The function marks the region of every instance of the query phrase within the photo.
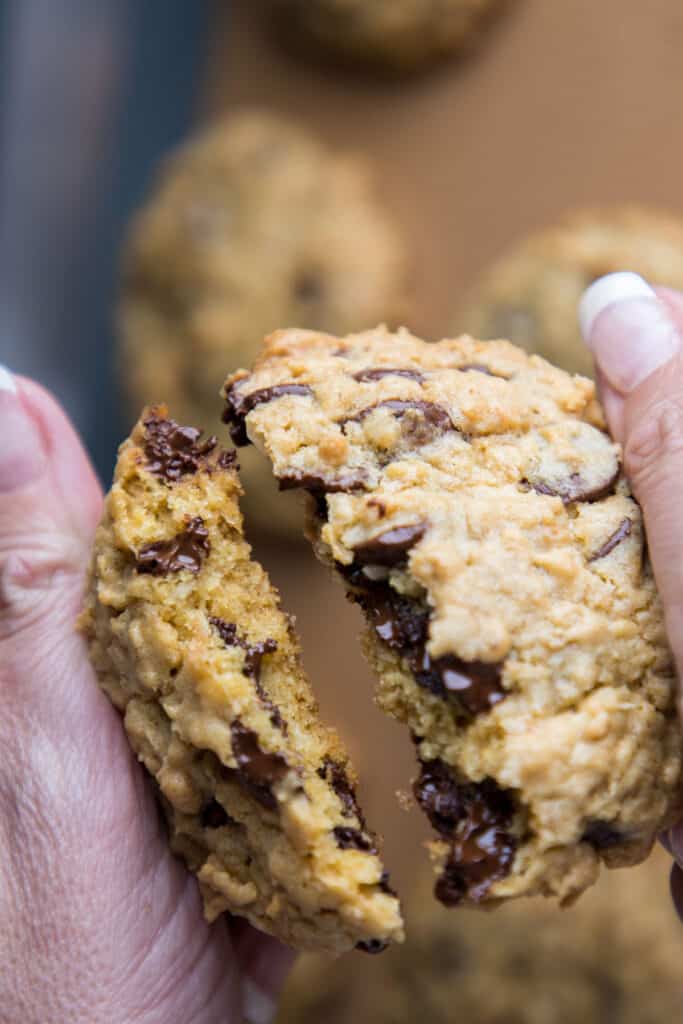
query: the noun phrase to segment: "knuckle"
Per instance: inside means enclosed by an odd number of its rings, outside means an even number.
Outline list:
[[[15,635],[42,620],[52,607],[65,607],[71,603],[63,598],[73,592],[75,582],[81,587],[81,565],[77,568],[63,544],[54,543],[28,550],[13,550],[0,555],[0,640]]]
[[[624,468],[636,491],[651,484],[656,478],[670,475],[672,461],[683,463],[683,409],[679,401],[671,398],[665,398],[653,404],[638,421],[628,436],[624,450]]]

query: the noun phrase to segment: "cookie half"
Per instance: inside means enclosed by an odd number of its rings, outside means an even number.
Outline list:
[[[320,723],[291,622],[279,607],[278,595],[244,539],[238,501],[241,492],[234,451],[220,451],[214,438],[170,420],[165,406],[147,410],[121,449],[103,521],[98,530],[82,625],[101,686],[120,711],[133,749],[156,781],[168,823],[172,847],[198,876],[208,921],[229,910],[296,948],[339,953],[356,946],[375,953],[403,935],[400,909],[355,796],[355,775],[338,736]]]
[[[321,560],[332,565],[366,616],[365,652],[379,676],[378,703],[411,728],[421,767],[414,794],[439,835],[433,847],[439,870],[437,894],[445,904],[479,903],[542,893],[568,903],[595,880],[601,862],[611,866],[634,864],[646,857],[658,831],[676,815],[681,771],[681,738],[674,700],[675,682],[659,601],[645,551],[641,511],[623,478],[620,449],[609,439],[591,380],[571,376],[505,342],[482,343],[467,337],[427,344],[406,333],[379,329],[343,339],[294,330],[273,334],[252,373],[238,372],[226,381],[227,416],[236,442],[252,441],[268,455],[281,486],[309,491],[309,532]]]
[[[135,415],[144,404],[165,400],[181,422],[198,423],[213,431],[219,427],[218,387],[231,367],[249,364],[257,355],[261,337],[284,323],[339,333],[363,329],[381,321],[397,325],[406,313],[407,251],[396,224],[375,193],[369,165],[361,158],[333,152],[293,121],[257,111],[242,111],[208,126],[164,163],[151,194],[130,228],[123,264],[120,310],[121,364],[124,389]],[[245,452],[241,473],[246,491],[243,507],[249,527],[299,537],[302,518],[298,502],[277,500],[271,477],[262,461]]]
[[[581,339],[576,311],[583,291],[600,276],[626,269],[640,274],[652,283],[683,290],[683,220],[662,212],[631,206],[575,211],[560,222],[523,240],[500,258],[475,286],[456,322],[457,328],[483,338],[506,338],[570,371],[593,376],[593,363],[591,354]]]
[[[477,43],[488,21],[512,0],[370,0],[270,0],[276,22],[287,40],[298,48],[302,42],[312,55],[319,58],[330,57],[339,61],[393,74],[402,74],[428,69],[451,55],[468,51]]]

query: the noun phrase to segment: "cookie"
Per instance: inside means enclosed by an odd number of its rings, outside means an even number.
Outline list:
[[[680,967],[681,946],[680,925],[668,897],[666,857],[662,854],[630,873],[610,873],[576,906],[560,914],[541,899],[508,906],[493,914],[448,915],[428,900],[425,881],[407,901],[408,940],[377,961],[360,965],[357,959],[342,959],[332,963],[320,957],[301,958],[286,989],[277,1024],[352,1024],[358,1020],[381,1024],[452,1024],[457,1021],[497,1024],[655,1024],[678,1019],[683,988]]]
[[[269,338],[252,374],[241,370],[226,381],[226,416],[236,442],[252,441],[268,455],[281,486],[309,491],[309,533],[320,558],[333,568],[366,616],[365,651],[379,677],[378,704],[410,727],[421,767],[414,795],[439,835],[432,848],[439,872],[436,894],[446,905],[488,903],[524,895],[548,894],[567,904],[595,881],[600,867],[636,864],[646,856],[658,831],[675,816],[681,773],[681,739],[675,707],[675,682],[660,606],[645,550],[641,512],[623,476],[620,450],[608,437],[592,381],[572,376],[506,342],[478,342],[467,336],[432,344],[381,328],[343,339],[299,330],[280,331]]]
[[[238,501],[241,492],[233,450],[220,451],[214,438],[170,420],[165,406],[147,410],[120,451],[114,481],[97,534],[83,625],[101,687],[120,711],[131,745],[156,783],[168,823],[171,845],[198,877],[208,921],[228,910],[296,948],[340,953],[355,946],[375,953],[403,935],[400,910],[356,798],[354,773],[338,736],[320,723],[291,622],[279,608],[278,595],[244,539]]]
[[[454,326],[483,338],[506,338],[570,371],[593,376],[593,363],[590,353],[581,340],[576,311],[583,290],[597,278],[605,274],[625,270],[635,271],[653,283],[683,290],[683,222],[669,215],[635,207],[620,207],[613,209],[576,211],[558,224],[524,240],[499,260],[474,288]]]
[[[494,14],[509,4],[510,0],[364,0],[270,0],[275,19],[286,39],[292,44],[303,44],[316,56],[329,56],[344,63],[359,64],[385,73],[402,74],[430,68],[445,58],[471,49]]]
[[[122,376],[131,411],[164,398],[181,422],[195,423],[215,432],[220,420],[219,388],[230,369],[252,361],[264,334],[286,323],[338,333],[362,329],[380,321],[399,323],[405,311],[407,264],[404,245],[392,221],[373,194],[368,167],[362,160],[334,154],[292,122],[266,114],[245,111],[206,129],[165,163],[148,202],[134,220],[125,250],[120,311]],[[260,459],[246,453],[241,474],[246,491],[245,512],[248,524],[268,532],[300,533],[301,513],[297,502],[277,502],[269,471]]]

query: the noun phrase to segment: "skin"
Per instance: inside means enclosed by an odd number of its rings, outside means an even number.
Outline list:
[[[256,932],[244,922],[221,919],[210,927],[204,920],[196,881],[169,852],[147,780],[130,750],[117,713],[97,687],[83,641],[75,629],[91,541],[101,513],[102,493],[77,436],[53,399],[33,383],[15,378],[16,392],[0,390],[0,838],[0,991],[0,1019],[25,1024],[99,1024],[151,1022],[209,1024],[267,1020],[294,955],[275,941]]]

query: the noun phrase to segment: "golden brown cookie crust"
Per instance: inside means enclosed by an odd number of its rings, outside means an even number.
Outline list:
[[[97,535],[82,625],[100,684],[122,714],[129,741],[158,786],[169,827],[171,845],[197,875],[209,921],[228,910],[296,948],[338,953],[359,945],[373,951],[403,936],[400,910],[355,797],[355,776],[338,735],[320,723],[291,623],[279,607],[278,596],[243,537],[238,500],[241,492],[233,451],[221,451],[214,439],[169,420],[165,407],[147,410],[120,451],[114,481]]]
[[[311,493],[309,531],[321,560],[333,565],[366,616],[365,652],[379,676],[378,702],[410,727],[422,768],[414,792],[438,833],[433,849],[440,872],[437,894],[448,905],[541,894],[569,903],[595,880],[601,863],[618,866],[637,863],[647,855],[657,833],[677,813],[682,743],[675,705],[675,680],[658,597],[644,550],[642,515],[622,474],[620,449],[608,437],[592,381],[572,376],[506,342],[480,342],[466,336],[433,344],[380,328],[344,339],[291,329],[271,336],[252,373],[239,371],[226,382],[227,413],[236,442],[249,439],[266,453],[282,486],[298,486]]]

